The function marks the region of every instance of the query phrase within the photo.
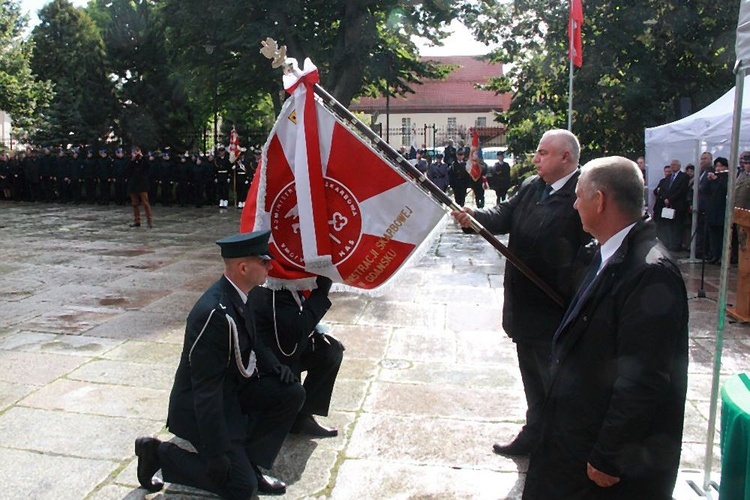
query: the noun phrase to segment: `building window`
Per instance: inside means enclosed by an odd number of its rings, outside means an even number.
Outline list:
[[[402,139],[401,144],[405,146],[409,146],[412,141],[412,135],[411,118],[401,118],[401,133]]]
[[[455,140],[457,132],[457,121],[456,117],[448,117],[447,122],[447,133],[448,139]]]
[[[487,121],[486,117],[478,117],[475,122],[475,126],[478,127],[486,127],[487,125]]]

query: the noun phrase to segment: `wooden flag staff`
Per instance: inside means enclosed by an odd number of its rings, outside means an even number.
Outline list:
[[[323,88],[318,84],[314,84],[314,92],[333,113],[345,122],[349,123],[373,143],[376,148],[393,164],[432,195],[437,200],[453,210],[459,211],[463,209],[441,189],[437,186],[389,144],[360,120]],[[564,308],[565,304],[561,296],[535,273],[490,232],[474,218],[470,216],[470,228],[484,238],[514,266],[557,304]],[[285,72],[291,71],[292,66],[287,61],[285,47],[278,47],[273,39],[267,38],[263,43],[261,51],[266,57],[273,60],[273,67],[283,67]]]

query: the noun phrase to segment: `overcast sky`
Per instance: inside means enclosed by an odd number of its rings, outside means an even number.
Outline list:
[[[471,55],[479,55],[486,54],[489,50],[489,48],[473,39],[468,29],[459,23],[454,22],[452,26],[454,34],[447,39],[442,47],[427,47],[418,42],[421,55],[426,56]],[[21,0],[21,7],[23,11],[28,13],[30,18],[29,28],[33,28],[38,22],[36,13],[51,0]],[[85,6],[88,0],[71,0],[71,3],[76,6]]]

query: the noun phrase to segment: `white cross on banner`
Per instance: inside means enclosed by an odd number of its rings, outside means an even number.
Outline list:
[[[383,284],[399,270],[445,214],[442,206],[386,161],[314,97],[312,85],[317,81],[317,72],[309,61],[305,61],[305,70],[294,84],[285,81],[285,87],[291,92],[263,149],[261,163],[256,173],[243,211],[240,230],[244,232],[265,229],[272,230],[270,248],[275,258],[267,285],[299,289],[313,289],[315,275],[326,275],[336,282],[363,289],[373,289]]]

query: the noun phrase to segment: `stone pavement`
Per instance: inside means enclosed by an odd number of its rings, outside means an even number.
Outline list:
[[[215,239],[238,230],[238,210],[155,208],[155,229],[129,229],[130,209],[125,207],[67,206],[2,202],[0,208],[3,259],[0,263],[0,498],[69,499],[137,499],[146,494],[137,484],[133,440],[143,433],[170,439],[164,427],[169,388],[180,354],[185,317],[196,299],[222,272]],[[334,305],[325,319],[348,348],[334,394],[332,415],[325,421],[341,429],[338,438],[320,440],[289,436],[272,472],[290,485],[284,498],[374,499],[379,498],[520,498],[527,462],[493,455],[490,444],[513,437],[524,420],[525,403],[512,344],[501,330],[502,276],[505,263],[481,237],[464,235],[448,220],[422,256],[377,297],[338,291],[332,295]],[[706,267],[706,299],[695,298],[700,285],[700,265],[682,265],[691,298],[691,365],[682,466],[687,469],[703,469],[716,322],[717,266]],[[725,377],[750,367],[750,328],[726,324],[723,366]],[[165,491],[147,498],[205,498],[211,495],[169,484]],[[675,495],[681,500],[698,496],[680,482]],[[714,471],[720,470],[717,434]]]

